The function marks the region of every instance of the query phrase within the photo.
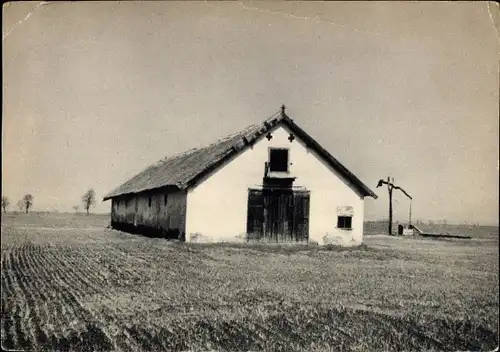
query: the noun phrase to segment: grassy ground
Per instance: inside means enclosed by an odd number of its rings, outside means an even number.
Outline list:
[[[490,350],[498,345],[498,228],[482,228],[472,240],[439,240],[391,237],[380,235],[367,236],[364,246],[349,250],[332,247],[305,246],[185,244],[127,234],[104,228],[108,223],[107,216],[63,215],[19,215],[2,216],[2,300],[2,348],[77,350],[196,350],[343,351]]]

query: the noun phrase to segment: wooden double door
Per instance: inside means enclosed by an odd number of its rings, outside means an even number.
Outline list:
[[[306,190],[297,190],[286,188],[266,188],[264,189],[248,189],[247,239],[250,241],[281,242],[307,242],[309,234],[309,209],[310,193]]]

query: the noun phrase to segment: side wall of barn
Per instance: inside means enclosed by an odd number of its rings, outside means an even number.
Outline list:
[[[186,203],[187,197],[185,191],[171,192],[159,192],[144,193],[135,195],[118,197],[112,199],[112,205],[111,218],[113,227],[132,232],[138,232],[163,237],[184,239],[186,218]]]
[[[186,218],[186,242],[201,242],[244,241],[246,233],[248,198],[248,188],[261,185],[264,174],[264,165],[268,158],[270,147],[289,149],[289,164],[290,176],[296,177],[294,185],[301,186],[310,191],[309,232],[309,240],[322,244],[356,245],[362,243],[364,208],[364,199],[345,178],[321,159],[318,155],[296,136],[292,142],[288,139],[291,131],[285,126],[281,126],[272,133],[272,140],[264,138],[237,156],[230,162],[189,190],[187,202],[188,206]],[[352,216],[352,225],[350,229],[338,228],[338,216]]]

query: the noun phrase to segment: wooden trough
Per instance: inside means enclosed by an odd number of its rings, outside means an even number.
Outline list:
[[[425,232],[413,225],[409,225],[410,228],[418,235],[423,237],[440,238],[450,238],[467,239],[471,239],[471,237],[470,236],[458,235],[446,233],[439,233]]]

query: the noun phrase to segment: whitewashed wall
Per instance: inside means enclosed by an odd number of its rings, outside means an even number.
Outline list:
[[[344,245],[356,245],[362,242],[364,207],[363,197],[350,187],[348,183],[341,178],[338,173],[325,164],[318,156],[296,137],[293,142],[288,141],[289,133],[287,127],[282,125],[272,133],[273,137],[270,141],[264,138],[193,188],[188,191],[186,221],[186,241],[212,242],[243,240],[246,231],[248,186],[261,185],[264,172],[264,164],[268,159],[268,147],[289,148],[290,175],[296,177],[294,185],[305,186],[310,192],[309,239],[320,244],[334,243]],[[353,214],[352,230],[337,229],[337,207],[351,206]]]

